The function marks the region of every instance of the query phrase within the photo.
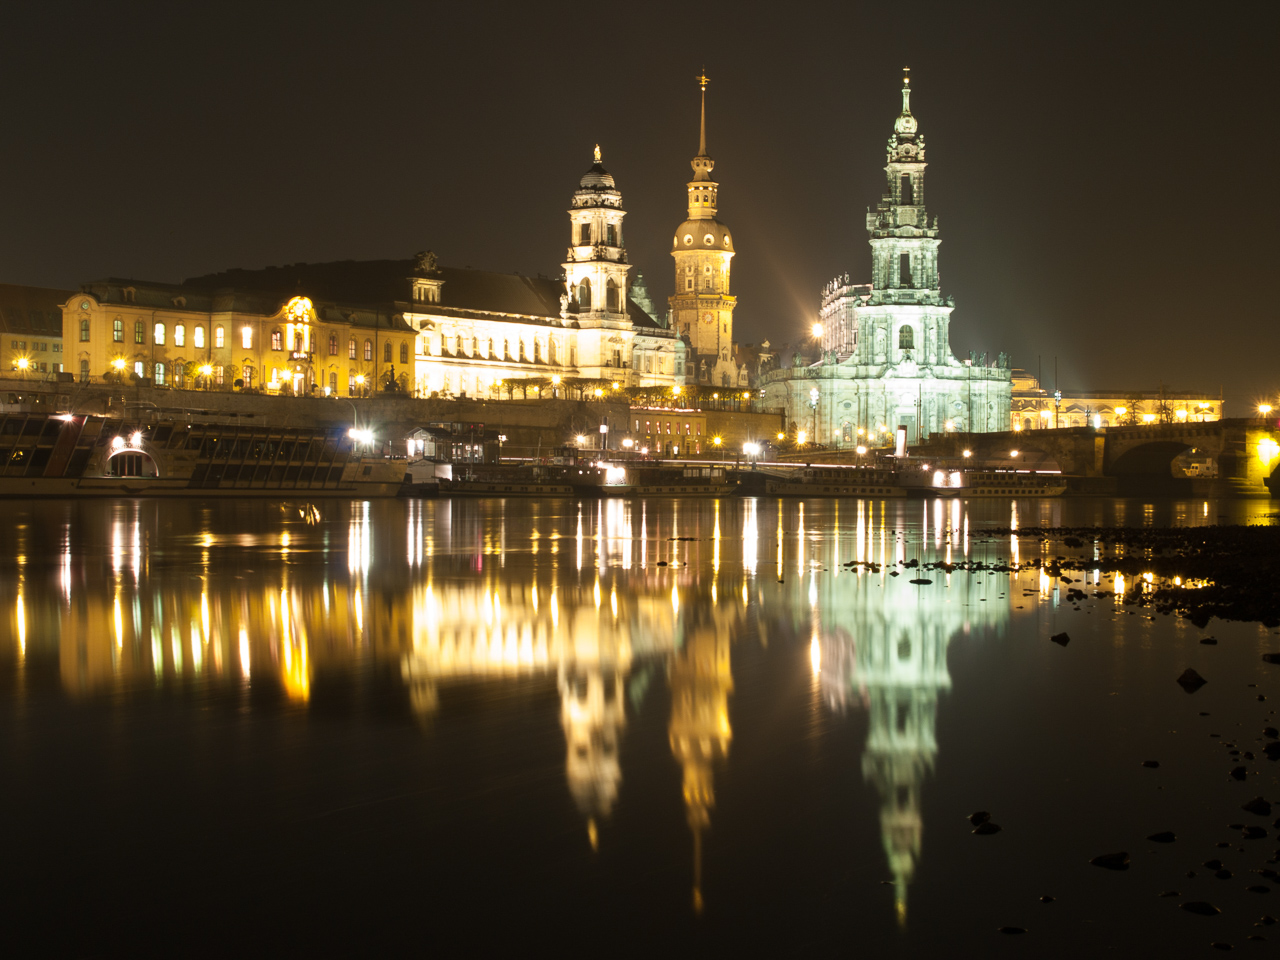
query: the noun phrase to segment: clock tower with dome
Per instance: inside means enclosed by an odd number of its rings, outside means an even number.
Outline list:
[[[712,387],[732,387],[738,385],[739,376],[733,353],[733,312],[737,299],[730,294],[730,262],[734,254],[730,230],[716,218],[718,183],[712,179],[713,161],[706,150],[705,94],[708,78],[703,74],[699,79],[702,97],[699,153],[690,161],[695,177],[687,184],[688,217],[675,231],[672,253],[675,263],[675,293],[669,300],[673,330],[689,344],[689,365],[685,372],[686,382]]]

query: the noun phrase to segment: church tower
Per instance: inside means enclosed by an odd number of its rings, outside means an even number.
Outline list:
[[[729,229],[716,218],[718,185],[711,177],[714,164],[706,149],[705,94],[708,79],[705,74],[699,77],[702,99],[699,152],[691,161],[694,177],[687,185],[688,217],[675,231],[672,255],[675,262],[675,293],[670,299],[672,325],[677,335],[688,339],[691,356],[687,379],[700,385],[719,387],[737,385],[736,366],[732,359],[733,310],[737,299],[730,294],[730,262],[734,254]]]
[[[935,302],[939,292],[937,254],[939,241],[936,220],[930,229],[924,201],[925,141],[918,131],[918,122],[910,110],[910,68],[904,68],[902,95],[902,112],[895,122],[893,135],[888,142],[886,171],[888,190],[874,213],[868,211],[867,222],[873,254],[873,287],[883,290],[895,290],[898,302]]]
[[[627,311],[627,283],[630,266],[627,262],[622,232],[622,222],[625,216],[614,178],[603,168],[600,147],[595,145],[593,165],[580,180],[580,188],[574,193],[569,211],[571,238],[564,269],[567,293],[572,312],[581,328],[629,326]]]

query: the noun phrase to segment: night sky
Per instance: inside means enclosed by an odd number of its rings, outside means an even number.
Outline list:
[[[955,353],[1005,350],[1052,388],[1055,355],[1063,389],[1225,389],[1231,416],[1280,390],[1275,273],[1278,221],[1275,50],[1280,20],[1275,4],[778,3],[598,4],[287,4],[8,4],[0,24],[4,198],[0,282],[64,286],[106,276],[169,281],[231,268],[341,259],[405,258],[430,247],[446,265],[556,276],[569,239],[565,209],[597,141],[624,197],[628,254],[662,306],[672,290],[671,234],[685,215],[685,185],[697,146],[698,70],[710,75],[708,134],[724,220],[735,234],[736,339],[780,343],[801,337],[816,317],[821,284],[842,272],[865,283],[871,268],[863,216],[883,191],[884,146],[899,108],[902,65],[912,67],[914,112],[928,146],[927,202],[940,217],[942,289],[956,298],[951,340]]]

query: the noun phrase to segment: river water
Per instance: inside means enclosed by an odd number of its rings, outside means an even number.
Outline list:
[[[838,950],[874,956],[1082,956],[1113,952],[1190,956],[1280,929],[1256,922],[1280,911],[1280,887],[1250,871],[1275,868],[1276,828],[1240,806],[1257,795],[1280,801],[1276,764],[1250,758],[1275,720],[1280,670],[1260,661],[1280,640],[1260,625],[1213,621],[1206,629],[1091,593],[1125,586],[1088,574],[1081,604],[1040,570],[924,572],[911,561],[1022,562],[1072,551],[988,529],[1062,524],[1177,525],[1276,521],[1269,502],[1140,501],[566,500],[345,502],[107,501],[5,503],[0,584],[0,821],[8,827],[1,885],[6,941],[28,955],[193,955],[557,950],[570,955]],[[1100,870],[1089,859],[1124,850],[1132,861],[1126,871]],[[1002,831],[974,836],[968,815],[984,809]],[[1174,679],[1189,666],[1210,682],[1190,695]],[[1184,901],[1211,901],[1222,913],[1204,918],[1178,909]],[[1243,826],[1264,826],[1266,838],[1243,840]],[[1231,878],[1201,865],[1217,857]],[[1174,830],[1174,844],[1144,839]]]

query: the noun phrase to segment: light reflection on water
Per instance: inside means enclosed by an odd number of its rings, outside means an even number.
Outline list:
[[[858,715],[866,729],[859,769],[878,809],[881,863],[893,888],[892,924],[905,928],[912,884],[926,851],[922,795],[939,759],[938,701],[951,687],[947,648],[960,638],[1000,638],[1027,596],[1058,609],[1060,583],[1037,568],[989,575],[895,566],[919,561],[1014,563],[1040,555],[1041,545],[1017,534],[994,541],[982,528],[1121,521],[1204,523],[1220,519],[1218,505],[1105,502],[797,501],[416,501],[265,505],[134,502],[23,505],[6,520],[15,548],[0,595],[10,612],[0,649],[12,665],[4,695],[20,701],[34,690],[26,665],[56,662],[59,690],[68,701],[137,697],[140,690],[272,691],[305,712],[321,681],[354,684],[366,664],[395,676],[423,737],[447,737],[436,721],[449,713],[450,691],[478,682],[496,691],[524,678],[553,684],[562,739],[562,779],[593,851],[611,843],[608,825],[631,788],[650,803],[652,787],[632,782],[627,756],[658,749],[653,738],[628,746],[632,728],[661,685],[669,699],[664,746],[680,771],[680,798],[688,831],[682,844],[694,916],[706,908],[707,838],[716,818],[717,778],[734,765],[737,663],[772,642],[798,642],[817,709],[838,724]],[[1220,508],[1230,520],[1266,520],[1267,505],[1237,504]],[[1118,573],[1109,585],[1120,599],[1126,586]]]

